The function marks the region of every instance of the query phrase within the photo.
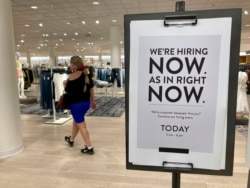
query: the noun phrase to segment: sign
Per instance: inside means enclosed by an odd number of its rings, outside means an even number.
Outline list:
[[[228,139],[228,133],[234,130],[231,126],[236,126],[229,122],[228,118],[235,117],[235,109],[228,114],[228,109],[235,106],[237,89],[229,91],[237,86],[237,76],[233,79],[229,77],[237,75],[237,69],[232,71],[236,63],[236,56],[239,56],[239,38],[240,30],[234,33],[233,28],[236,22],[230,13],[235,11],[224,11],[226,15],[217,17],[213,12],[206,12],[205,16],[200,12],[191,12],[197,15],[198,20],[196,25],[164,26],[163,21],[160,17],[167,15],[157,14],[159,18],[150,14],[144,18],[134,15],[125,19],[126,23],[125,36],[129,37],[125,46],[125,50],[130,51],[125,56],[126,70],[128,81],[126,94],[128,105],[126,121],[127,129],[127,167],[161,167],[164,161],[179,163],[192,163],[195,169],[218,171],[226,169],[226,156]],[[232,54],[232,35],[236,35],[236,49]],[[237,14],[241,12],[235,10]]]

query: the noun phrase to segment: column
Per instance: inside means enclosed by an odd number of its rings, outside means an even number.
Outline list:
[[[119,26],[113,26],[110,28],[110,32],[111,50],[111,66],[112,70],[111,75],[111,82],[114,83],[116,82],[117,87],[120,87],[122,90],[122,81],[121,58],[121,52],[120,43],[121,35],[121,31]]]
[[[100,52],[98,55],[98,61],[101,62],[102,62],[102,56]]]
[[[56,66],[56,58],[55,54],[54,45],[49,45],[49,63],[50,67]]]
[[[102,65],[103,61],[102,60],[102,56],[101,51],[98,55],[98,64],[99,66]]]
[[[121,54],[120,43],[121,35],[121,31],[119,26],[112,26],[110,29],[110,33],[111,49],[111,64],[112,68],[120,68],[121,59],[120,58]]]
[[[20,114],[19,97],[18,93],[16,69],[15,52],[15,48],[14,37],[11,1],[0,1],[0,62],[3,64],[0,70],[1,89],[0,98],[0,102],[2,110],[0,114],[0,158],[3,158],[17,154],[23,150],[23,146],[21,132],[21,121]]]
[[[31,62],[30,51],[27,51],[27,64],[30,69],[34,68],[33,67],[33,65],[31,65]]]

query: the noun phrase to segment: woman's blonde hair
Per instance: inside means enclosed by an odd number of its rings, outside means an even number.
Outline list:
[[[77,65],[77,69],[80,70],[82,70],[84,74],[85,78],[85,82],[83,90],[83,92],[86,92],[87,90],[87,85],[91,83],[90,82],[89,77],[88,78],[89,73],[88,69],[85,67],[84,66],[83,61],[79,56],[72,56],[70,60],[70,64],[71,63],[75,65]],[[84,68],[83,70],[83,66]]]
[[[82,58],[78,56],[72,56],[70,60],[70,64],[71,63],[75,65],[77,65],[77,69],[82,69],[80,68],[84,65],[83,62]]]

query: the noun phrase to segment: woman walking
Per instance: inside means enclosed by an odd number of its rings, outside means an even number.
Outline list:
[[[72,71],[67,81],[64,82],[65,90],[69,95],[70,110],[73,117],[73,122],[72,131],[70,136],[65,136],[65,141],[68,142],[69,146],[73,147],[74,143],[74,140],[77,135],[79,131],[85,143],[85,147],[80,151],[85,154],[94,154],[94,149],[92,145],[87,127],[85,119],[85,113],[89,110],[90,106],[94,109],[96,109],[96,104],[94,95],[94,91],[93,86],[94,88],[93,80],[89,74],[87,69],[84,65],[82,59],[78,56],[73,56],[70,60],[70,67]]]

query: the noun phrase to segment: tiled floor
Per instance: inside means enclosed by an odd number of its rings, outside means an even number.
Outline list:
[[[0,160],[0,187],[7,188],[105,188],[172,188],[172,173],[130,170],[126,169],[125,161],[126,157],[125,142],[125,115],[117,118],[101,117],[86,117],[87,122],[92,140],[96,153],[92,156],[80,154],[80,148],[84,145],[79,134],[72,149],[64,142],[64,136],[70,133],[72,120],[69,121],[62,125],[45,124],[46,119],[36,115],[21,115],[24,150],[18,155]],[[236,131],[235,151],[233,176],[216,176],[188,174],[181,174],[181,188],[246,188],[248,179],[248,169],[245,161],[246,139],[243,135]],[[33,95],[37,92],[29,93]]]

